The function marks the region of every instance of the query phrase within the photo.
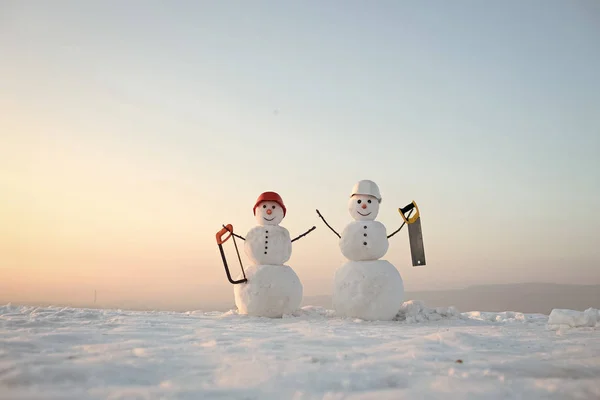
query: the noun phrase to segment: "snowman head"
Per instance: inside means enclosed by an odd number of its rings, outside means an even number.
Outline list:
[[[355,184],[352,190],[348,204],[348,208],[351,216],[356,220],[366,221],[369,220],[374,220],[377,216],[382,199],[379,188],[376,183],[370,180],[361,180]]]
[[[348,209],[350,214],[354,220],[361,221],[366,221],[375,220],[378,214],[380,202],[376,197],[369,195],[357,194],[350,197],[348,204]]]
[[[253,209],[255,217],[259,225],[279,225],[282,221],[286,213],[286,209],[282,199],[276,192],[264,192],[258,198]]]
[[[284,217],[284,212],[281,206],[274,201],[264,201],[259,203],[255,211],[255,217],[259,225],[279,225],[282,221]]]

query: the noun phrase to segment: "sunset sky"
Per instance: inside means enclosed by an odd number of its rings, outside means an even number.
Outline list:
[[[294,244],[291,265],[303,281],[306,295],[330,294],[333,273],[344,262],[335,237],[317,217],[317,208],[339,232],[351,219],[345,206],[353,184],[362,178],[376,181],[384,197],[378,219],[392,232],[402,224],[397,209],[415,199],[421,210],[427,267],[412,268],[406,230],[392,238],[386,258],[398,268],[408,290],[457,288],[480,283],[539,282],[600,283],[600,3],[595,1],[466,2],[250,1],[47,2],[0,1],[0,292],[12,299],[90,300],[94,289],[118,298],[149,299],[195,296],[200,300],[232,297],[214,237],[223,223],[231,223],[241,236],[256,224],[251,210],[259,193],[270,190],[280,193],[289,211],[282,224],[295,236],[314,225],[318,229]],[[232,243],[226,243],[231,265],[237,266]]]

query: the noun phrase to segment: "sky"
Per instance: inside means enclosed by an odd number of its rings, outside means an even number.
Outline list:
[[[385,258],[399,269],[407,290],[439,290],[479,284],[533,282],[600,284],[600,156],[600,3],[593,1],[418,2],[398,1],[309,1],[45,2],[0,0],[0,292],[10,299],[91,301],[95,289],[99,297],[144,302],[192,299],[202,306],[215,299],[233,299],[233,290],[226,278],[214,234],[229,222],[241,236],[256,224],[251,209],[262,191],[277,191],[289,210],[282,223],[294,237],[315,225],[317,229],[295,243],[289,264],[303,281],[305,295],[330,294],[334,272],[345,262],[335,237],[317,216],[317,208],[338,232],[351,221],[346,202],[356,181],[369,178],[379,185],[383,198],[378,218],[391,233],[403,222],[396,209],[416,200],[420,208],[427,266],[412,267],[406,228],[392,238]],[[225,243],[229,264],[239,269],[232,241]],[[244,267],[250,263],[242,252]]]

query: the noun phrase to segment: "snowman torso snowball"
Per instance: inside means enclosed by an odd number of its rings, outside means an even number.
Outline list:
[[[257,226],[253,228],[247,233],[245,243],[245,251],[248,257],[254,264],[263,265],[278,265],[283,264],[291,258],[292,248],[291,238],[289,232],[286,228],[276,225],[266,225],[264,226]]]
[[[389,245],[386,228],[383,224],[378,221],[355,221],[348,224],[342,233],[339,242],[340,249],[343,255],[350,260],[355,261],[367,261],[380,259],[387,253]]]

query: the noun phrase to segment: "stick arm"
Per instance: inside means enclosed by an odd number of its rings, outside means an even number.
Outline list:
[[[395,231],[386,237],[389,239],[390,238],[400,231],[406,223],[404,221],[401,226]]]
[[[318,215],[332,232],[339,238],[341,238],[341,236],[329,225],[321,214],[318,209],[316,211]]]
[[[293,242],[305,236],[311,232],[312,231],[316,229],[316,225],[309,229],[309,230],[302,234],[290,241]]]
[[[404,221],[400,227],[395,231],[386,237],[389,239],[390,238],[400,231],[406,223],[406,221]],[[413,210],[410,210],[408,216],[409,218],[413,211]]]

